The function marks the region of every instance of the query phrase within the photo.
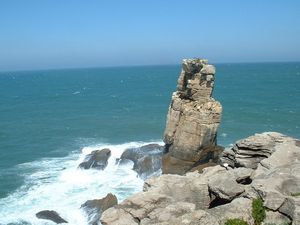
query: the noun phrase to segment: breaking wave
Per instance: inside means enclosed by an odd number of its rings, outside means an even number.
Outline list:
[[[81,152],[75,152],[65,157],[59,158],[46,158],[32,162],[18,165],[16,169],[25,173],[25,181],[24,185],[6,197],[0,200],[0,224],[24,224],[39,225],[54,224],[50,221],[37,219],[35,214],[42,210],[54,210],[58,212],[60,216],[73,225],[86,225],[88,219],[84,211],[79,207],[87,200],[102,198],[109,192],[115,194],[120,202],[132,194],[142,190],[143,182],[132,169],[132,164],[120,165],[116,164],[116,159],[120,157],[123,151],[128,148],[142,146],[150,143],[142,142],[131,142],[117,145],[101,144],[84,147]],[[102,171],[93,169],[83,170],[78,168],[79,163],[83,161],[84,157],[92,151],[97,149],[110,148],[112,154],[108,162],[108,166]],[[160,144],[162,142],[150,142]],[[26,170],[31,172],[26,174]]]

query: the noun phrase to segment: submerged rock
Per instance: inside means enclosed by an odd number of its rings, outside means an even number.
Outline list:
[[[50,210],[44,210],[42,211],[41,211],[37,213],[36,212],[36,217],[40,219],[43,219],[52,221],[58,224],[63,223],[69,223],[61,217],[60,216],[56,211]]]
[[[88,200],[83,204],[81,206],[86,212],[88,215],[89,220],[89,224],[96,225],[97,225],[100,218],[103,212],[109,208],[114,206],[118,204],[118,201],[116,196],[110,193],[103,198],[101,199]]]
[[[133,168],[143,180],[147,178],[154,173],[160,170],[162,165],[162,157],[164,149],[164,147],[157,144],[149,144],[136,148],[130,148],[125,150],[121,156],[121,160],[120,162],[121,164],[125,162],[127,161],[125,160],[131,160],[134,164]]]
[[[80,168],[87,169],[93,168],[103,170],[107,166],[109,157],[111,156],[111,152],[110,149],[104,149],[100,150],[97,150],[93,151],[85,157],[84,161],[81,163],[79,165]]]
[[[212,98],[212,93],[214,85],[214,80],[215,70],[214,66],[208,64],[207,60],[196,59],[183,60],[183,66],[178,82],[177,91],[173,93],[172,98],[167,117],[166,128],[164,134],[164,141],[166,145],[167,154],[163,156],[163,173],[183,174],[196,166],[207,163],[212,160],[217,161],[220,152],[216,145],[217,130],[220,123],[222,111],[221,104]]]

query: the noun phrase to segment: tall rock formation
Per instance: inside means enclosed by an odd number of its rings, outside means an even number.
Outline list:
[[[207,60],[201,59],[188,59],[183,61],[181,74],[178,80],[177,91],[172,94],[172,99],[167,117],[166,128],[164,134],[164,140],[166,147],[167,154],[163,158],[163,173],[170,173],[183,174],[197,166],[208,163],[215,158],[218,151],[216,143],[217,130],[221,119],[222,107],[220,103],[212,98],[214,84],[215,66],[209,65]]]

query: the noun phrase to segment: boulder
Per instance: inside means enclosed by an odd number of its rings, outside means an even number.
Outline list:
[[[291,224],[291,220],[286,216],[285,215],[275,211],[276,212],[268,210],[266,212],[266,217],[264,221],[264,224],[277,224],[282,225],[280,224],[284,225]]]
[[[226,171],[223,172],[211,177],[209,180],[208,185],[210,193],[216,198],[221,200],[230,201],[239,196],[246,190],[243,186],[244,185],[239,184],[236,182],[236,178],[233,174],[229,173]]]
[[[165,195],[154,192],[141,192],[143,193],[138,193],[128,198],[118,205],[108,209],[108,210],[104,211],[100,220],[103,225],[119,225],[123,224],[129,225],[127,224],[138,225],[144,219],[148,219],[149,214],[156,209],[161,208],[166,208],[172,202],[171,198]]]
[[[127,161],[127,160],[131,160],[134,164],[133,168],[143,180],[148,178],[155,173],[159,171],[160,171],[162,164],[162,157],[164,150],[164,146],[161,146],[157,144],[147,144],[149,145],[145,145],[138,148],[131,148],[127,149],[122,153],[120,162],[121,164]]]
[[[207,212],[203,210],[197,210],[190,213],[185,214],[176,218],[174,218],[166,222],[158,223],[155,224],[158,225],[221,225],[215,217]]]
[[[44,210],[42,211],[41,211],[37,213],[36,212],[36,217],[39,219],[49,220],[54,222],[58,224],[65,223],[69,223],[61,217],[60,216],[56,211],[50,210]]]
[[[134,224],[147,224],[163,222],[193,211],[196,209],[209,209],[210,199],[206,179],[202,180],[199,173],[195,172],[193,173],[189,173],[185,176],[173,175],[170,174],[157,177],[153,177],[145,181],[144,188],[144,192],[135,194],[116,206],[107,210],[103,213],[100,221],[104,224],[114,225],[121,224],[126,224],[122,221],[132,222]]]
[[[223,225],[226,221],[226,220],[231,219],[238,218],[242,219],[250,224],[255,224],[253,223],[252,212],[252,202],[250,199],[244,198],[238,198],[227,204],[212,208],[205,211],[215,217],[219,224]]]
[[[297,193],[300,193],[300,148],[298,140],[276,133],[264,133],[267,137],[271,144],[265,141],[259,141],[265,145],[264,149],[272,149],[270,155],[258,162],[255,169],[244,167],[227,167],[219,165],[210,167],[203,168],[202,173],[194,172],[189,172],[184,175],[164,174],[158,177],[153,177],[145,181],[144,186],[144,192],[135,194],[127,199],[123,202],[107,210],[102,214],[101,221],[104,225],[133,224],[145,225],[150,224],[170,225],[177,224],[188,224],[192,225],[201,224],[208,224],[223,225],[227,219],[241,218],[251,224],[253,224],[252,211],[252,199],[258,198],[262,198],[264,206],[267,210],[267,214],[265,222],[274,223],[287,223],[292,222],[293,225],[299,225],[300,211],[300,198]],[[249,143],[249,147],[259,149],[258,144]],[[247,148],[245,142],[243,142],[243,148]]]
[[[230,167],[244,167],[249,168],[256,169],[258,165],[262,160],[266,159],[272,155],[276,150],[279,145],[284,142],[290,141],[293,139],[282,134],[274,132],[264,132],[266,133],[256,134],[247,138],[237,141],[232,148],[226,150],[221,154],[220,158],[220,162],[223,164],[227,163]]]
[[[81,206],[86,212],[88,215],[89,220],[89,224],[96,225],[97,225],[100,218],[103,212],[109,208],[114,206],[118,204],[118,201],[116,196],[110,193],[103,198],[101,199],[88,200],[83,204]]]
[[[208,65],[207,60],[197,59],[183,60],[182,70],[178,80],[177,91],[173,93],[171,103],[169,107],[164,135],[164,141],[166,145],[167,154],[163,158],[163,173],[183,174],[190,170],[196,166],[207,163],[211,160],[217,161],[219,152],[215,149],[216,145],[217,130],[221,119],[222,109],[221,104],[212,98],[212,93],[214,85],[214,79],[215,69],[212,65]]]
[[[93,151],[85,157],[84,161],[83,162],[79,164],[79,167],[83,169],[88,169],[93,168],[101,170],[105,169],[106,165],[107,167],[109,157],[111,156],[111,152],[110,149],[103,149],[101,150],[97,150]]]

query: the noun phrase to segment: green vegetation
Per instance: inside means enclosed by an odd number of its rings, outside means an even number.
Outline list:
[[[291,193],[291,196],[295,197],[299,197],[300,196],[300,192],[295,192],[297,193]]]
[[[225,225],[250,225],[248,223],[241,219],[236,218],[234,219],[228,219],[225,223]]]
[[[266,216],[266,211],[263,205],[263,203],[262,199],[258,198],[259,199],[254,199],[252,202],[252,216],[254,220],[255,225],[261,225],[261,224],[264,220]]]

